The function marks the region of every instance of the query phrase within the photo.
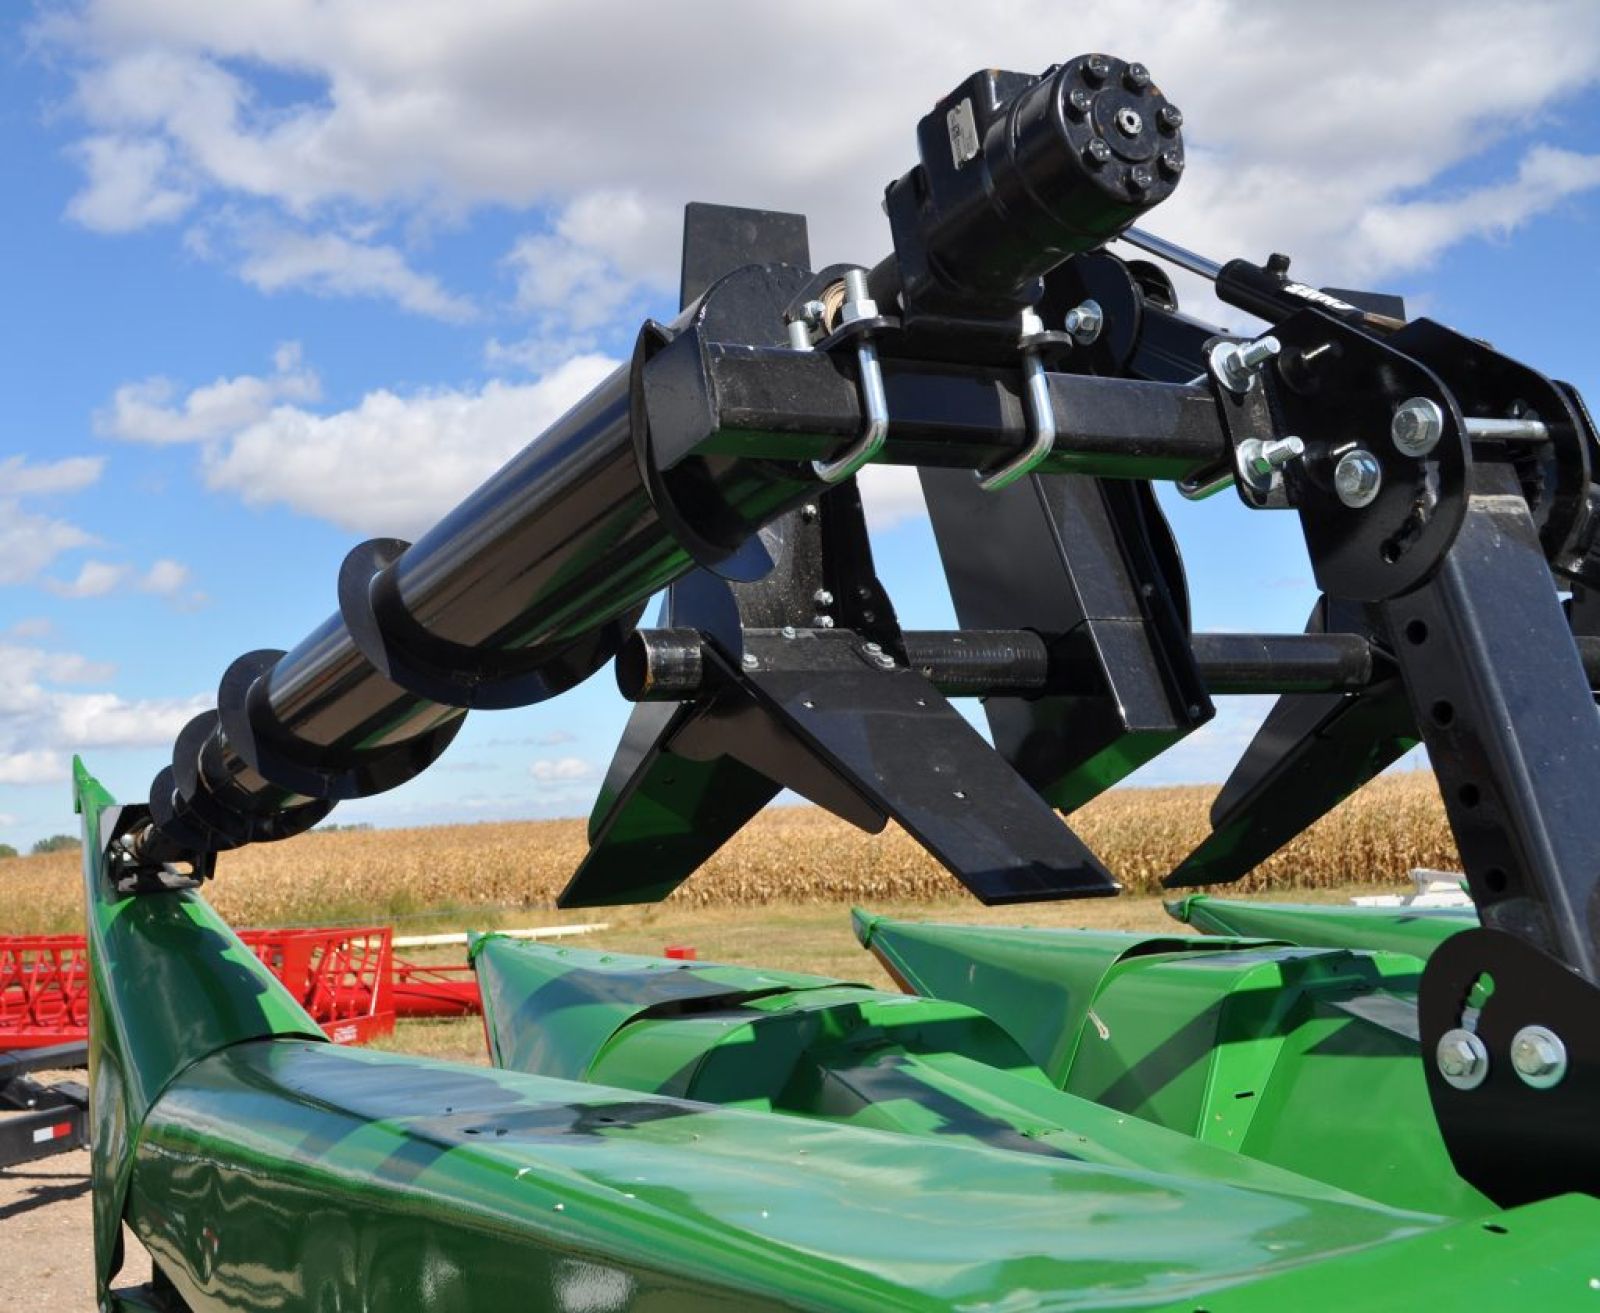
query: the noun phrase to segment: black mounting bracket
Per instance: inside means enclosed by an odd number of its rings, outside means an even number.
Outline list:
[[[1600,988],[1517,936],[1493,929],[1470,929],[1449,937],[1432,955],[1422,976],[1419,998],[1419,1026],[1429,1094],[1448,1150],[1459,1173],[1501,1206],[1509,1207],[1567,1192],[1600,1190],[1600,1138],[1594,1117],[1600,1098]]]

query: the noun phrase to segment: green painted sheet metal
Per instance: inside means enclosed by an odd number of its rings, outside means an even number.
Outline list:
[[[1434,1120],[1418,1053],[1415,1008],[1419,963],[1414,956],[1300,948],[1258,940],[1209,938],[1181,941],[1079,932],[910,924],[857,914],[857,933],[909,990],[976,1006],[1009,1030],[1062,1090],[1372,1199],[1458,1216],[1476,1216],[1487,1208],[1485,1198],[1456,1175]]]
[[[223,1307],[474,1311],[513,1308],[1084,1309],[1190,1307],[1242,1282],[1421,1232],[1437,1220],[1355,1201],[1316,1200],[1198,1178],[1190,1179],[698,1104],[525,1075],[284,1040],[237,1045],[191,1067],[153,1109],[139,1148],[129,1220],[196,1313]]]
[[[192,1064],[232,1044],[271,1035],[291,1035],[317,1040],[325,1036],[296,1000],[198,895],[185,891],[129,896],[118,894],[108,878],[103,852],[117,814],[111,795],[74,760],[74,806],[81,816],[90,983],[89,1067],[96,1272],[102,1296],[120,1264],[120,1215],[140,1126],[167,1086]]]
[[[1270,937],[1301,945],[1406,953],[1424,960],[1448,937],[1479,922],[1473,909],[1393,908],[1329,905],[1285,904],[1219,899],[1202,893],[1166,904],[1169,914],[1209,935]]]
[[[1329,1197],[1329,1188],[1133,1119],[1059,1089],[990,1018],[964,1005],[797,977],[793,989],[762,989],[772,977],[746,968],[639,958],[488,936],[474,942],[474,956],[496,1065],[539,1075],[564,1075],[602,1085],[760,1111],[783,1113],[1122,1167],[1156,1170]],[[636,1010],[612,1029],[584,1026],[598,1008],[609,1006],[614,971],[642,972],[648,967],[662,1004]],[[695,995],[691,982],[697,975],[729,991],[717,997]],[[524,1028],[543,1029],[545,1041],[529,1044]],[[672,974],[684,981],[668,991],[658,983]]]
[[[95,989],[96,1226],[125,1219],[194,1313],[260,1308],[280,1313],[476,1313],[513,1308],[649,1311],[758,1309],[1225,1310],[1359,1304],[1365,1281],[1382,1280],[1397,1306],[1508,1307],[1530,1290],[1553,1309],[1589,1307],[1592,1258],[1576,1237],[1600,1235],[1600,1201],[1568,1198],[1497,1216],[1507,1235],[1353,1197],[1056,1091],[1023,1063],[1010,1071],[927,1041],[928,1071],[956,1085],[1085,1108],[1080,1155],[1021,1153],[954,1136],[910,1134],[329,1045],[194,893],[118,898],[104,883],[98,841],[117,818],[102,790],[79,772]],[[793,977],[764,992],[738,991],[738,1008],[763,1015],[813,1017],[865,990]],[[601,1049],[627,1029],[726,1006],[727,994],[671,999],[602,1038]],[[964,1008],[942,1003],[924,1016],[962,1019],[959,1029],[985,1030]],[[605,1027],[586,1024],[561,1035],[593,1037]]]
[[[1492,1219],[1467,1221],[1346,1256],[1338,1261],[1303,1267],[1223,1292],[1196,1305],[1174,1306],[1177,1313],[1283,1313],[1289,1310],[1359,1310],[1363,1313],[1415,1313],[1419,1309],[1505,1313],[1590,1309],[1600,1305],[1600,1244],[1593,1197],[1572,1195],[1495,1215]]]
[[[1159,937],[1118,932],[955,925],[887,920],[856,908],[851,915],[857,940],[875,954],[893,979],[907,992],[968,1003],[996,1019],[1058,1084],[1069,1069],[1094,995],[1114,963],[1129,955],[1211,953],[1227,947],[1214,939],[1184,935]]]
[[[492,1057],[499,1066],[580,1080],[606,1040],[634,1018],[647,1013],[728,1006],[770,994],[836,986],[839,982],[818,976],[562,948],[545,948],[541,954],[519,957],[510,950],[518,941],[490,934],[472,937],[468,954],[476,969]]]

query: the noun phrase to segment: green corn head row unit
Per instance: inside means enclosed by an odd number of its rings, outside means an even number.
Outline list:
[[[918,161],[884,196],[893,252],[875,265],[812,268],[803,216],[696,204],[686,211],[680,314],[642,326],[633,358],[414,544],[386,538],[356,546],[338,574],[337,611],[293,649],[242,655],[141,803],[121,806],[79,765],[92,988],[90,1072],[97,1297],[106,1312],[844,1309],[1077,1310],[1600,1309],[1600,738],[1596,432],[1576,391],[1382,294],[1302,285],[1282,257],[1217,265],[1131,226],[1182,178],[1182,118],[1142,66],[1095,53],[1032,75],[978,72],[918,124]],[[1212,834],[1167,879],[1179,888],[1235,881],[1419,742],[1437,771],[1475,911],[1295,907],[1183,895],[1169,936],[922,924],[855,913],[855,933],[904,992],[785,972],[543,947],[488,935],[473,942],[492,1068],[336,1047],[200,896],[223,851],[301,834],[342,801],[402,785],[443,754],[469,710],[531,705],[610,665],[634,711],[589,822],[590,848],[560,900],[571,908],[664,899],[785,787],[870,832],[894,820],[985,904],[1115,895],[1118,879],[1062,818],[1210,720],[1218,695],[1276,694],[1277,702],[1215,802]],[[1321,596],[1300,635],[1193,633],[1179,550],[1152,493],[1154,480],[1299,517]],[[855,475],[871,463],[917,467],[960,628],[905,630],[876,574]],[[1117,240],[1212,281],[1218,299],[1269,326],[1243,339],[1183,313],[1164,267]],[[115,1289],[127,1232],[154,1258],[152,1284]],[[981,698],[987,737],[953,708],[957,697]]]

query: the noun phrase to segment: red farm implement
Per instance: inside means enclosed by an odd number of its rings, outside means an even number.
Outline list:
[[[330,1037],[339,1043],[362,1043],[393,1030],[396,1012],[392,994],[394,968],[390,927],[263,929],[239,931],[241,939],[287,988]],[[89,974],[84,937],[67,935],[0,936],[0,1050],[27,1049],[85,1040],[89,1010]],[[464,1015],[465,1008],[450,1012],[431,1012],[426,1015]]]

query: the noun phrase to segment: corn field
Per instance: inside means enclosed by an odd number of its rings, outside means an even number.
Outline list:
[[[584,822],[562,820],[479,824],[405,830],[315,832],[284,842],[222,855],[208,897],[229,921],[240,926],[376,920],[477,907],[549,908],[586,851]],[[672,896],[678,907],[761,905],[776,903],[931,902],[967,897],[955,880],[898,828],[870,837],[810,806],[769,809]],[[1431,774],[1415,772],[1380,777],[1232,889],[1243,892],[1402,881],[1412,867],[1458,869],[1457,854]],[[1072,825],[1131,893],[1157,893],[1161,877],[1205,836],[1213,787],[1114,790],[1073,815]],[[79,855],[65,852],[0,861],[0,931],[15,933],[78,930],[81,918]]]

